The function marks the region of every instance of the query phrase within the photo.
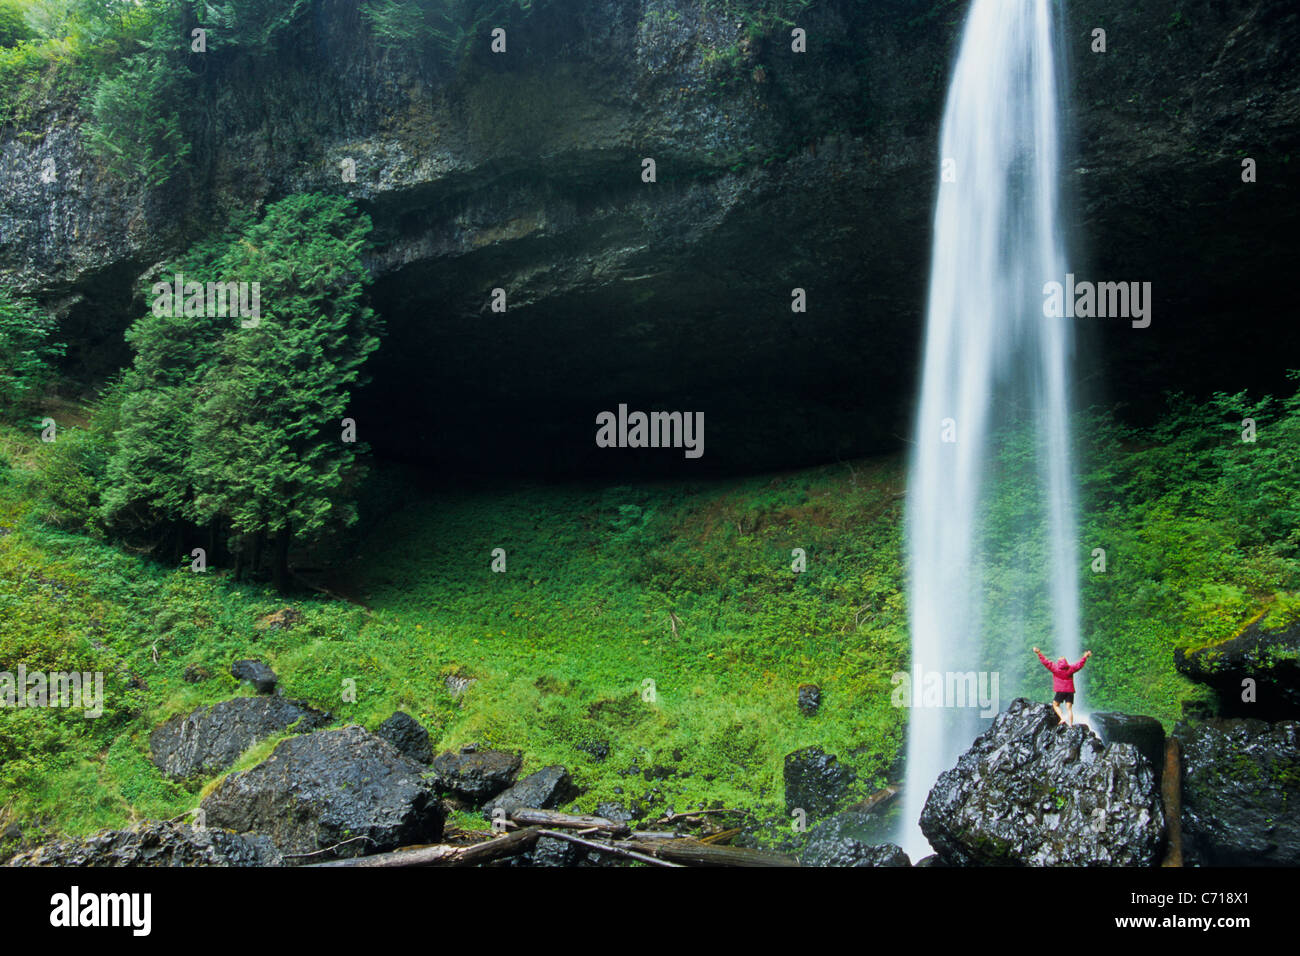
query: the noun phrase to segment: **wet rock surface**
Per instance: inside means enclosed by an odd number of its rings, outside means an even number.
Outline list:
[[[150,749],[153,762],[164,774],[175,779],[186,779],[214,774],[231,766],[246,749],[259,740],[290,729],[302,733],[317,729],[330,721],[330,715],[315,710],[302,702],[276,697],[235,698],[197,709],[188,715],[177,715],[160,725],[150,736]]]
[[[893,843],[879,843],[879,821],[877,817],[859,812],[850,811],[838,814],[822,822],[810,832],[807,843],[799,857],[801,864],[807,866],[838,867],[910,866],[911,862],[904,851]]]
[[[1086,725],[1067,727],[1059,723],[1050,706],[1020,698],[1012,702],[949,771],[943,773],[930,793],[919,820],[922,831],[944,863],[967,865],[1089,866],[1094,865],[1149,866],[1158,862],[1163,840],[1164,818],[1153,768],[1132,744],[1104,745]]]
[[[578,789],[564,766],[553,765],[544,768],[519,781],[484,805],[482,813],[485,818],[490,820],[497,809],[503,810],[507,818],[511,812],[519,808],[555,809],[572,800],[578,795]]]
[[[1150,763],[1158,783],[1163,772],[1165,735],[1163,725],[1153,717],[1115,712],[1097,712],[1089,715],[1089,724],[1105,744],[1128,743],[1136,747]]]
[[[797,690],[797,705],[800,711],[806,716],[811,716],[816,714],[820,708],[822,701],[822,690],[817,684],[801,684]]]
[[[808,747],[785,756],[784,771],[785,799],[788,814],[802,808],[809,819],[824,816],[840,806],[849,794],[849,788],[855,777],[852,769],[840,764],[836,756],[815,747]]]
[[[462,748],[461,752],[446,751],[433,760],[433,780],[438,790],[451,794],[477,806],[505,791],[514,783],[522,762],[519,752]]]
[[[10,866],[110,867],[129,866],[279,866],[283,861],[280,852],[266,836],[242,835],[180,823],[151,821],[127,830],[104,831],[83,839],[57,841],[16,855],[8,862]]]
[[[437,842],[443,833],[444,811],[431,784],[420,776],[426,769],[397,750],[391,744],[359,727],[351,726],[336,730],[326,730],[282,741],[266,761],[247,771],[227,776],[202,802],[207,825],[267,835],[284,854],[306,854],[337,846],[332,852],[315,857],[314,861],[380,852],[408,845]]]
[[[385,720],[377,729],[376,734],[386,740],[411,759],[423,764],[428,764],[432,759],[432,747],[429,733],[425,727],[408,714],[398,711]]]
[[[278,683],[278,677],[266,663],[258,659],[243,659],[232,662],[231,673],[236,679],[249,682],[259,694],[274,694]]]
[[[1300,732],[1300,721],[1284,721],[1271,724],[1256,719],[1214,719],[1194,726],[1179,725],[1172,733],[1181,743],[1183,770],[1182,793],[1182,833],[1184,862],[1190,865],[1237,866],[1300,866]]]

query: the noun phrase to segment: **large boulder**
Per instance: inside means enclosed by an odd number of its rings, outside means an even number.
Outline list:
[[[1252,622],[1231,639],[1189,651],[1180,648],[1175,651],[1175,666],[1182,674],[1213,689],[1219,699],[1221,714],[1225,716],[1250,717],[1270,721],[1300,718],[1300,620],[1288,626],[1273,627],[1268,617],[1261,617]],[[1253,700],[1244,700],[1246,680],[1253,682]]]
[[[207,825],[266,834],[285,855],[302,855],[334,847],[330,854],[321,854],[317,859],[353,856],[439,840],[443,832],[444,810],[431,784],[422,778],[423,767],[380,738],[357,725],[283,740],[266,760],[248,771],[229,775],[202,801]]]
[[[304,732],[317,729],[330,721],[329,714],[319,712],[300,702],[277,697],[258,696],[231,699],[197,709],[188,715],[176,715],[156,728],[149,738],[153,763],[166,775],[174,779],[185,779],[214,774],[231,766],[247,748],[259,740],[287,730]]]
[[[519,781],[484,805],[483,816],[490,821],[496,809],[502,809],[507,817],[515,810],[522,808],[543,809],[553,809],[574,799],[578,793],[578,789],[564,766],[552,765],[544,768]]]
[[[408,714],[398,711],[393,714],[380,725],[376,731],[377,735],[393,744],[398,750],[419,763],[428,764],[432,759],[432,750],[429,733],[426,728]]]
[[[855,811],[848,811],[829,818],[812,830],[799,860],[804,866],[845,867],[910,866],[910,860],[902,849],[891,843],[878,843],[880,822],[878,817]]]
[[[446,751],[433,760],[434,782],[438,790],[478,806],[503,792],[513,784],[522,763],[520,753],[495,750],[480,750],[473,746],[466,746],[458,752]]]
[[[1154,717],[1113,712],[1099,712],[1088,715],[1088,722],[1105,744],[1129,743],[1135,746],[1152,765],[1158,784],[1162,775],[1164,760],[1165,735],[1163,725]]]
[[[1189,864],[1237,866],[1300,866],[1300,729],[1300,721],[1286,721],[1270,724],[1256,719],[1215,719],[1190,727],[1180,724],[1173,732],[1181,744],[1183,767],[1181,819],[1184,861]]]
[[[1157,863],[1163,842],[1164,818],[1153,768],[1135,746],[1124,743],[1105,745],[1086,725],[1063,726],[1048,705],[1018,698],[997,716],[952,769],[940,775],[923,808],[919,826],[945,863],[960,865],[1113,865],[1148,866]]]
[[[839,763],[837,757],[813,746],[787,754],[784,763],[784,783],[787,815],[801,809],[811,818],[825,816],[841,805],[849,794],[849,789],[855,777],[854,770]]]
[[[281,854],[267,837],[258,835],[241,835],[220,830],[169,822],[148,821],[126,830],[105,830],[87,838],[56,841],[16,855],[8,862],[12,866],[102,867],[144,866],[277,866],[283,863]]]

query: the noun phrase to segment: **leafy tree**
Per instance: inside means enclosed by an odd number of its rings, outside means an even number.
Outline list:
[[[22,6],[15,0],[0,0],[0,47],[12,47],[34,36],[34,32],[27,24],[23,14]]]
[[[64,344],[50,341],[56,324],[32,299],[15,296],[9,289],[0,288],[0,408],[13,407],[47,381],[51,374],[51,362],[65,352]]]

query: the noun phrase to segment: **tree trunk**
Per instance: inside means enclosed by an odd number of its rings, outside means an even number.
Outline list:
[[[273,583],[278,593],[282,594],[286,593],[289,583],[288,555],[291,538],[291,529],[287,525],[277,532],[275,539],[275,547],[273,573]]]

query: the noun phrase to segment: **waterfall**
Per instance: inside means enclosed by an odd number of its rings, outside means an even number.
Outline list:
[[[1035,643],[1049,654],[1078,654],[1078,587],[1068,420],[1071,337],[1068,320],[1045,318],[1043,285],[1065,279],[1066,263],[1059,213],[1058,65],[1053,56],[1054,17],[1050,0],[973,0],[962,35],[942,122],[940,168],[920,397],[915,424],[906,513],[913,684],[933,674],[997,673],[1028,676],[1025,660]],[[951,706],[910,706],[901,844],[914,859],[930,852],[917,823],[929,789],[981,730],[978,708]],[[1012,428],[1027,437],[1030,480],[999,473],[998,462]],[[1024,513],[1008,531],[1005,506],[996,529],[988,519],[997,496],[1010,493]]]

